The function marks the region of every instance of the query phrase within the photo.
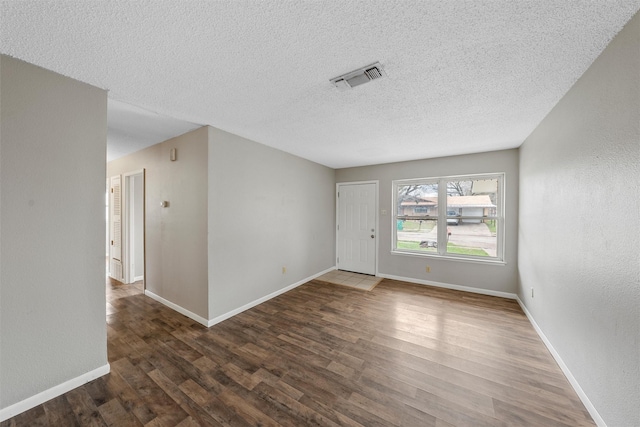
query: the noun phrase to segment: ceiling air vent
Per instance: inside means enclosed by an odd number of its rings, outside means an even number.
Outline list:
[[[334,78],[329,80],[340,90],[346,90],[385,76],[382,66],[379,62],[375,63]]]

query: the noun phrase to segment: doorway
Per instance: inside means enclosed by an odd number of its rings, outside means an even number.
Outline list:
[[[124,213],[126,218],[123,225],[124,236],[124,240],[126,247],[124,259],[127,264],[124,270],[124,275],[125,283],[131,283],[144,280],[145,265],[144,258],[144,170],[124,174],[125,195],[126,199]]]
[[[377,225],[378,185],[377,181],[369,182],[345,183],[337,183],[337,255],[337,268],[342,270],[372,275],[376,275],[377,261],[377,243],[378,229]]]
[[[109,220],[109,277],[125,284],[129,284],[139,281],[144,281],[145,273],[145,178],[144,169],[110,177]]]

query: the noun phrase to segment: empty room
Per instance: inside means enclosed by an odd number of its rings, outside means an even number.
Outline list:
[[[2,1],[0,10],[0,426],[584,426],[640,427],[640,0],[505,1],[272,1]]]

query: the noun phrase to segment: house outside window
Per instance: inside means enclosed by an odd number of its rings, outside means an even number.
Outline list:
[[[399,254],[453,258],[484,262],[504,262],[504,173],[442,177],[393,181],[394,205],[394,226],[392,252]]]

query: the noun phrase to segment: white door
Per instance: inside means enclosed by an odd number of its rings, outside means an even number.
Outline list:
[[[338,254],[337,265],[338,269],[372,275],[376,274],[376,243],[377,235],[376,224],[377,202],[377,183],[359,183],[357,184],[339,184],[337,197],[338,219],[337,230]]]
[[[109,271],[110,277],[119,281],[123,281],[122,246],[122,226],[121,217],[122,205],[121,176],[115,176],[110,179],[109,204],[109,237],[110,241],[109,252],[110,267]]]
[[[121,256],[123,268],[123,282],[129,284],[144,279],[144,170],[126,173],[122,175],[122,196],[123,204],[121,207],[122,217],[122,247]]]

